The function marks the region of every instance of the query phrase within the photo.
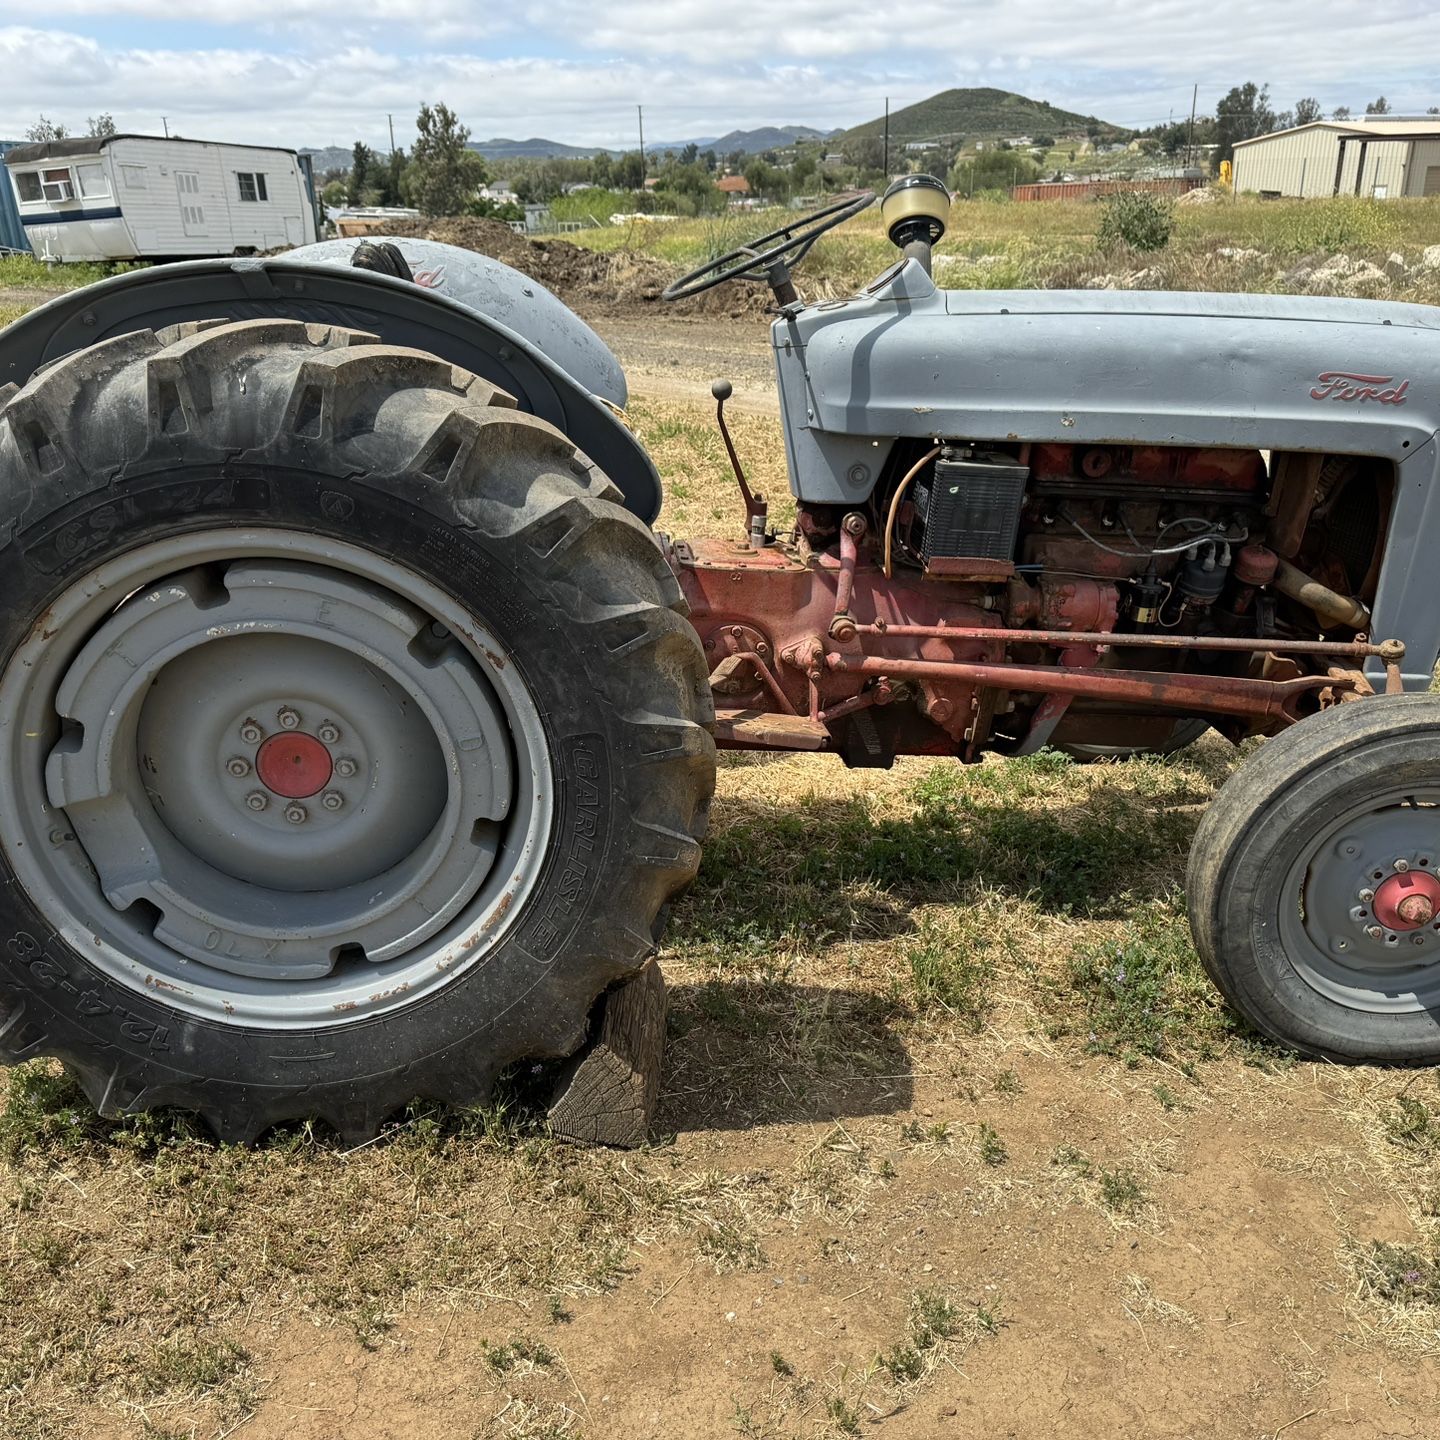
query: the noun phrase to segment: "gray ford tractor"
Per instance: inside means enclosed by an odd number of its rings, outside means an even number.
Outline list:
[[[725,544],[659,535],[660,478],[623,420],[624,376],[596,335],[533,281],[479,255],[406,240],[378,267],[336,241],[270,259],[182,263],[126,274],[49,303],[0,335],[0,1057],[60,1056],[105,1115],[178,1105],[231,1139],[311,1115],[360,1140],[411,1098],[476,1102],[508,1063],[574,1052],[596,997],[654,952],[672,899],[697,872],[717,747],[832,753],[849,766],[888,766],[898,754],[975,759],[1058,747],[1082,757],[1174,749],[1208,726],[1233,740],[1270,736],[1227,782],[1198,829],[1187,884],[1195,944],[1216,985],[1253,1026],[1299,1053],[1346,1061],[1440,1060],[1440,699],[1427,693],[1440,645],[1440,313],[1422,306],[1242,295],[942,291],[929,263],[949,211],[943,186],[921,176],[893,186],[883,205],[898,261],[850,300],[805,303],[792,273],[819,236],[873,200],[850,197],[686,276],[672,298],[738,279],[765,283],[796,525],[779,535],[735,460],[746,524]]]

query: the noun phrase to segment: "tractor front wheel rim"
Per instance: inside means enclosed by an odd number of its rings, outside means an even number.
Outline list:
[[[1375,1013],[1421,1013],[1440,1006],[1440,904],[1440,794],[1408,788],[1375,796],[1328,821],[1305,845],[1288,869],[1278,920],[1281,938],[1296,973],[1313,989],[1348,1008]]]

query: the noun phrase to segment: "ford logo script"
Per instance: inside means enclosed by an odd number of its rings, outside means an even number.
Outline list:
[[[1393,376],[1372,375],[1340,371],[1326,371],[1317,376],[1318,384],[1309,391],[1311,399],[1363,403],[1371,401],[1383,404],[1400,405],[1406,403],[1409,385],[1409,379],[1396,382]]]

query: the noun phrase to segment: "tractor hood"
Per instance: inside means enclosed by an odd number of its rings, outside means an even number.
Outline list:
[[[846,475],[860,471],[848,453],[879,438],[945,436],[971,439],[1278,448],[1383,455],[1400,462],[1440,431],[1440,311],[1432,307],[1336,298],[1204,293],[1059,291],[941,291],[910,261],[852,300],[817,306],[777,321],[772,330],[787,421],[799,431],[847,439],[846,453],[823,463],[829,483],[820,480],[820,457],[799,436],[791,453],[802,498],[846,503],[863,497],[847,493]]]

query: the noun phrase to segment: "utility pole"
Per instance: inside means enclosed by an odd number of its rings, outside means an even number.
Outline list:
[[[890,104],[888,95],[885,99],[884,140],[884,156],[883,167],[887,184],[890,172],[889,159],[889,149],[890,139],[889,116]]]
[[[647,171],[643,127],[643,106],[637,103],[637,113],[639,132],[639,146],[642,169],[642,190]]]
[[[162,127],[164,131],[165,138],[168,138],[169,134],[168,129],[168,117],[162,116]]]
[[[387,120],[389,125],[390,151],[393,156],[395,151],[395,141],[393,119],[393,114],[387,114]]]
[[[1195,167],[1194,138],[1194,131],[1197,105],[1198,101],[1198,82],[1196,82],[1192,91],[1192,108],[1190,116],[1187,146],[1187,169]]]

